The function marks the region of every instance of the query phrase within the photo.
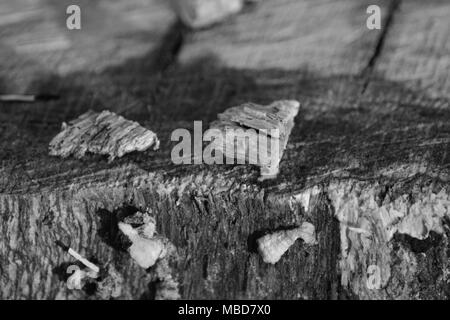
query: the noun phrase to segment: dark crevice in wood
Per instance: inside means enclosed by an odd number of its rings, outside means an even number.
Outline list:
[[[160,283],[160,280],[158,279],[151,281],[148,283],[147,290],[140,296],[140,300],[155,300],[157,291],[158,284]]]
[[[182,25],[181,22],[176,22],[169,30],[166,35],[162,40],[161,45],[155,54],[154,67],[156,72],[162,74],[172,65],[177,61],[178,54],[179,54],[184,43],[185,33],[188,32],[187,28]]]
[[[244,268],[242,286],[242,292],[247,292],[248,289],[249,279],[248,275],[249,271],[249,267],[251,263],[250,261],[251,257],[251,254],[249,254],[246,259],[245,261]]]
[[[203,257],[202,273],[203,279],[208,279],[208,260],[209,258],[207,254],[206,253]]]
[[[370,82],[372,73],[375,65],[377,61],[383,50],[387,35],[392,26],[395,14],[398,10],[401,4],[401,0],[392,0],[389,5],[386,19],[384,24],[382,27],[381,32],[373,52],[366,66],[363,70],[361,74],[364,79],[364,81],[362,89],[361,94],[364,94]]]
[[[113,212],[111,212],[105,209],[101,209],[97,211],[100,221],[100,227],[98,231],[99,236],[106,244],[110,246],[114,249],[120,251],[125,252],[127,248],[131,245],[131,242],[119,231],[118,224],[121,221],[125,218],[134,214],[139,210],[132,206],[125,206],[118,209]]]
[[[340,224],[335,215],[335,209],[330,200],[326,194],[321,194],[318,198],[311,213],[312,223],[316,227],[317,246],[313,259],[317,261],[310,285],[315,291],[314,299],[336,299],[345,300],[349,299],[350,292],[346,288],[341,286],[341,274],[339,270],[340,252],[341,243],[340,236]]]
[[[411,251],[417,254],[424,253],[433,248],[438,248],[443,240],[443,236],[442,235],[432,231],[428,237],[422,240],[421,239],[417,239],[406,234],[400,234],[398,233],[394,235],[394,240],[403,243],[408,247],[409,247]]]

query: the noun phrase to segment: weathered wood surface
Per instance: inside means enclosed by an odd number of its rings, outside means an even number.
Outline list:
[[[386,39],[386,45],[376,67],[376,71],[384,79],[403,83],[409,89],[422,91],[432,98],[450,98],[450,45],[449,41],[450,23],[450,3],[446,1],[434,1],[432,5],[418,1],[404,1],[397,13],[391,29]]]
[[[44,78],[57,75],[66,75],[78,71],[97,72],[114,65],[120,65],[124,60],[144,55],[158,47],[174,19],[174,15],[165,7],[163,2],[158,0],[109,1],[101,0],[92,1],[88,0],[77,1],[76,4],[80,6],[82,15],[81,30],[69,30],[66,26],[66,8],[74,2],[67,0],[38,0],[34,1],[24,0],[8,1],[0,3],[0,33],[1,39],[0,54],[8,59],[1,59],[0,66],[2,73],[2,90],[38,90]]]
[[[386,241],[383,230],[371,233],[379,245],[365,241],[349,229],[365,227],[369,216],[371,228],[380,228],[380,215],[394,207],[406,217],[413,206],[428,219],[430,212],[449,214],[450,113],[445,71],[437,66],[444,65],[449,32],[445,32],[447,3],[440,1],[401,1],[398,7],[386,1],[286,1],[267,0],[214,28],[193,34],[168,20],[165,38],[156,37],[157,48],[149,40],[152,26],[126,29],[130,55],[112,54],[93,38],[86,40],[81,31],[77,37],[90,48],[92,63],[101,60],[104,67],[94,73],[85,65],[59,73],[47,62],[40,62],[40,66],[48,67],[47,73],[36,73],[30,58],[20,56],[1,62],[2,91],[15,78],[14,86],[22,91],[38,90],[58,92],[62,97],[58,101],[28,105],[0,103],[1,166],[0,181],[1,242],[0,247],[1,298],[46,298],[65,297],[70,293],[52,270],[70,259],[52,243],[62,237],[77,250],[102,262],[113,261],[127,281],[125,298],[145,296],[149,278],[126,254],[115,249],[102,231],[107,225],[104,216],[125,205],[151,209],[156,217],[158,230],[177,247],[179,258],[175,271],[183,298],[444,298],[448,296],[447,273],[447,228],[426,225],[423,239],[412,238],[415,228]],[[204,128],[228,107],[249,101],[266,104],[274,100],[292,98],[300,101],[302,106],[282,161],[279,176],[274,182],[257,183],[258,169],[250,166],[173,166],[170,160],[170,132],[176,128],[192,128],[194,120],[204,120]],[[156,132],[161,141],[161,151],[130,155],[109,164],[105,158],[92,157],[82,160],[48,157],[48,143],[59,130],[61,122],[73,119],[89,109],[116,111]],[[318,245],[306,246],[299,240],[276,265],[266,265],[256,252],[255,241],[264,231],[301,225],[306,220],[316,227]],[[391,21],[383,30],[368,31],[365,24],[368,4],[379,4],[383,10],[383,22]],[[366,269],[370,264],[381,265],[384,289],[371,291],[365,285]],[[8,39],[2,28],[0,42],[2,55],[11,52]],[[427,28],[421,30],[415,25],[424,9],[429,14]],[[119,27],[109,34],[114,45]],[[431,48],[432,54],[417,52],[420,48]],[[17,37],[26,37],[30,31],[24,30]],[[417,41],[408,42],[412,31]],[[431,220],[441,221],[446,218],[433,216]],[[423,74],[421,81],[409,81]]]
[[[300,70],[320,75],[334,75],[339,74],[356,75],[360,73],[369,59],[374,49],[373,45],[379,35],[379,31],[372,32],[365,27],[367,16],[365,12],[369,3],[365,1],[306,1],[282,0],[277,2],[267,1],[254,10],[249,10],[235,18],[233,23],[223,25],[217,28],[196,33],[187,37],[186,44],[180,54],[179,62],[188,63],[202,56],[212,55],[218,59],[220,63],[228,67],[259,70],[271,68],[289,70]],[[377,1],[373,4],[381,4],[382,13],[386,14],[388,1]]]

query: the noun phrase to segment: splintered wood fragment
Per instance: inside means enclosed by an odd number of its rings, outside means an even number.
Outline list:
[[[276,177],[279,171],[279,164],[287,144],[290,133],[294,125],[294,119],[298,113],[300,105],[299,101],[291,100],[280,100],[266,106],[250,103],[246,103],[242,105],[230,108],[218,115],[218,120],[212,123],[209,128],[219,130],[225,138],[221,140],[214,140],[212,143],[217,151],[218,150],[228,159],[236,159],[238,164],[248,163],[260,166],[260,180],[271,179]]]
[[[227,17],[240,11],[243,6],[243,0],[172,0],[172,6],[183,23],[189,27],[194,28],[202,28],[221,21]]]
[[[125,218],[125,220],[118,223],[119,230],[133,243],[128,249],[131,256],[137,263],[140,266],[145,269],[153,266],[157,261],[162,259],[169,255],[174,248],[172,244],[164,237],[156,235],[156,222],[154,218],[145,213],[138,212],[130,217]]]
[[[258,250],[262,257],[264,262],[274,264],[278,262],[282,256],[295,242],[299,238],[303,239],[306,244],[316,244],[315,227],[310,223],[304,222],[301,226],[293,229],[278,231],[274,233],[268,234],[262,237],[257,240]]]
[[[138,211],[134,215],[126,217],[124,220],[118,223],[119,230],[131,241],[132,245],[128,248],[131,258],[141,267],[145,269],[153,267],[153,278],[157,280],[155,299],[160,300],[174,300],[180,298],[177,279],[173,275],[169,260],[176,259],[177,255],[175,246],[166,237],[156,234],[156,220],[146,212],[143,213]]]
[[[109,111],[105,111],[98,113],[89,111],[67,124],[63,123],[61,132],[53,138],[49,145],[50,155],[64,157],[73,156],[77,158],[81,158],[87,153],[108,155],[110,161],[134,151],[144,151],[153,146],[154,151],[159,148],[159,141],[156,134],[150,130],[146,129],[137,123],[126,119],[116,114]]]

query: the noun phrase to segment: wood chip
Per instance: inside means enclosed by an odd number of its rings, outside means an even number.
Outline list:
[[[192,28],[202,28],[221,21],[227,17],[240,11],[243,6],[243,0],[172,0],[172,6],[177,13],[181,21],[186,25]]]
[[[279,164],[287,144],[290,133],[294,125],[294,119],[298,112],[300,106],[299,102],[292,100],[281,100],[265,106],[252,103],[248,103],[235,107],[230,108],[218,115],[218,120],[212,123],[210,129],[218,129],[224,134],[230,130],[234,130],[235,135],[234,139],[224,139],[211,142],[214,144],[214,148],[222,152],[226,158],[244,159],[251,164],[258,164],[261,168],[261,173],[260,180],[271,179],[276,177],[279,171]],[[256,131],[258,143],[249,138],[249,133],[248,129]],[[267,136],[267,143],[259,143],[262,136]],[[278,148],[271,148],[278,145]]]
[[[311,244],[316,244],[315,233],[315,227],[310,223],[304,222],[300,227],[288,230],[284,230],[269,234],[262,237],[257,240],[258,250],[262,257],[264,262],[268,263],[273,264],[277,263],[285,252],[293,245],[298,238],[302,238],[306,243]]]
[[[154,265],[158,261],[169,255],[174,249],[169,240],[162,236],[156,235],[156,222],[154,218],[145,213],[137,212],[133,216],[129,217],[118,223],[119,230],[133,243],[128,249],[131,256],[142,268],[146,269]]]
[[[90,153],[104,155],[108,155],[110,161],[119,158],[128,153],[136,151],[144,151],[153,146],[154,151],[159,148],[159,141],[156,134],[150,130],[144,128],[136,122],[130,121],[109,111],[104,111],[100,113],[96,113],[91,110],[67,124],[63,122],[62,131],[54,137],[49,146],[50,150],[50,155],[55,156],[66,157],[73,156],[77,158],[82,158],[86,153]]]

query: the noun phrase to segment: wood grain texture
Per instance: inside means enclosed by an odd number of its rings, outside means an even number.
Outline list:
[[[155,56],[151,53],[124,61],[119,65],[106,68],[94,75],[87,70],[44,77],[35,85],[42,90],[54,89],[62,96],[59,101],[29,105],[0,103],[1,166],[0,175],[2,234],[0,253],[2,273],[0,297],[37,298],[71,297],[64,285],[51,270],[69,258],[51,243],[65,236],[77,251],[105,262],[112,260],[125,279],[125,298],[151,297],[147,290],[151,277],[140,269],[99,231],[105,223],[99,216],[116,217],[114,210],[126,204],[142,209],[150,207],[156,216],[158,231],[176,246],[180,257],[174,268],[182,298],[445,298],[449,294],[446,283],[447,265],[447,229],[442,233],[431,232],[428,238],[420,240],[406,234],[396,234],[392,240],[382,245],[391,276],[384,289],[372,291],[364,287],[364,270],[374,249],[364,251],[359,260],[353,258],[361,244],[335,216],[341,204],[355,207],[354,221],[361,222],[366,216],[366,205],[376,214],[399,199],[406,199],[404,209],[414,205],[425,196],[447,195],[450,176],[450,103],[423,90],[411,89],[410,84],[385,78],[376,72],[379,57],[385,60],[383,47],[369,74],[366,69],[382,34],[365,31],[365,8],[360,1],[318,2],[299,2],[298,6],[312,6],[307,22],[314,37],[301,36],[286,42],[286,51],[307,47],[316,38],[322,40],[314,44],[318,58],[307,51],[299,64],[275,49],[273,40],[290,28],[285,25],[293,15],[293,2],[286,1],[276,6],[268,0],[255,9],[199,34],[184,34],[185,44],[178,62],[155,72]],[[302,106],[282,161],[278,178],[274,181],[257,183],[258,169],[251,166],[174,166],[170,160],[170,132],[176,128],[192,129],[194,120],[204,120],[204,128],[227,108],[249,101],[265,105],[276,99],[297,99]],[[59,130],[61,122],[71,120],[91,108],[97,111],[108,109],[124,115],[157,133],[161,141],[160,151],[128,155],[111,163],[100,157],[60,160],[48,156],[48,143]],[[298,240],[275,266],[267,265],[256,252],[255,241],[263,234],[282,228],[299,226],[304,222],[312,223],[316,229],[318,244],[310,247]],[[210,55],[203,55],[211,40],[220,49],[224,31],[234,30],[233,52],[222,49]],[[179,46],[179,35],[187,32],[174,28],[164,39],[166,49]],[[248,41],[254,38],[259,27],[265,36],[250,55]],[[266,10],[272,14],[270,27],[264,27],[260,13]],[[328,16],[335,27],[314,23],[313,14],[322,19]],[[343,259],[341,243],[348,241],[352,246],[347,260]],[[347,42],[349,29],[362,36],[358,40]],[[356,270],[341,269],[341,264],[357,261]],[[250,28],[241,27],[254,16],[258,24]],[[389,48],[393,39],[388,31],[384,47]],[[404,265],[405,258],[415,262],[414,268]],[[443,206],[447,198],[439,196],[437,206]],[[345,48],[331,38],[344,39]],[[173,54],[173,50],[159,52],[163,56]],[[424,209],[435,206],[425,201]],[[257,56],[266,58],[263,65]],[[437,262],[427,266],[428,259]]]
[[[137,0],[127,1],[83,0],[75,2],[81,8],[81,30],[69,30],[66,26],[66,20],[69,16],[65,11],[74,1],[44,0],[29,1],[25,0],[4,0],[0,5],[0,54],[9,59],[1,59],[0,66],[1,83],[0,91],[24,92],[37,89],[32,85],[46,76],[66,74],[82,70],[94,72],[100,71],[109,66],[117,65],[128,59],[141,56],[157,48],[168,30],[174,21],[174,15],[161,0]]]
[[[428,95],[434,98],[443,98],[448,101],[450,97],[450,19],[450,3],[446,1],[413,1],[402,1],[394,20],[392,27],[388,33],[384,50],[378,60],[375,70],[383,78],[402,83],[412,90],[424,91]]]
[[[257,69],[257,70],[274,68],[288,70],[301,69],[324,75],[330,75],[343,73],[356,75],[362,71],[373,50],[374,42],[381,32],[379,30],[371,31],[366,28],[366,7],[371,4],[378,4],[382,9],[382,14],[386,13],[387,1],[331,1],[327,0],[311,1],[302,1],[290,0],[272,1],[263,1],[253,9],[243,13],[233,19],[233,23],[224,24],[213,29],[197,33],[187,38],[186,43],[180,55],[180,61],[186,63],[202,56],[213,55],[219,58],[220,63],[228,67]]]
[[[65,158],[71,156],[78,158],[83,158],[88,153],[105,155],[109,156],[109,161],[113,161],[117,157],[121,157],[125,154],[137,151],[141,152],[146,150],[153,146],[153,150],[159,149],[159,142],[155,133],[142,127],[136,122],[129,121],[122,117],[108,111],[103,111],[102,113],[88,112],[75,119],[68,124],[64,123],[60,133],[49,143],[49,155],[58,156]]]

